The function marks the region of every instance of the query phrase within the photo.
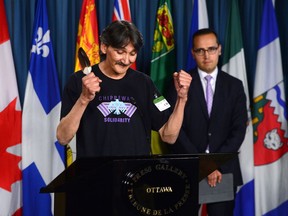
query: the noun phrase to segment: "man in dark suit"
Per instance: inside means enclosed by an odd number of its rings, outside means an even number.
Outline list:
[[[243,142],[246,130],[247,115],[246,102],[246,98],[242,82],[236,78],[218,69],[217,65],[221,51],[221,45],[218,40],[217,34],[212,29],[200,29],[193,36],[193,43],[192,54],[198,67],[189,72],[192,76],[192,82],[189,90],[187,103],[185,109],[183,125],[177,141],[171,148],[173,153],[185,154],[202,153],[224,153],[237,152]],[[236,191],[237,186],[242,184],[242,178],[238,156],[224,165],[219,169],[208,175],[207,180],[208,184],[212,187],[217,187],[217,184],[221,182],[222,174],[227,173],[232,173],[234,181],[234,193]],[[222,202],[207,204],[207,209],[209,216],[233,216],[234,200],[232,201]],[[176,93],[171,91],[167,98],[173,106],[175,103]],[[210,75],[210,84],[206,79],[206,75]],[[211,103],[213,107],[209,107],[207,103]]]

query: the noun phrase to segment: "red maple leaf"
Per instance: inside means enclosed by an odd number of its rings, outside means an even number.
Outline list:
[[[0,113],[0,171],[1,175],[0,180],[0,187],[8,191],[11,191],[11,185],[15,182],[22,179],[21,171],[18,165],[21,160],[21,157],[8,152],[7,153],[7,148],[21,143],[21,130],[22,126],[21,119],[21,111],[16,111],[15,106],[16,108],[16,98]]]

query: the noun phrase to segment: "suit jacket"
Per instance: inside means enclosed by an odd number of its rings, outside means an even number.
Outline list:
[[[209,142],[209,147],[210,153],[225,153],[238,152],[239,149],[244,139],[246,131],[247,113],[246,102],[246,98],[242,82],[238,79],[226,73],[219,70],[216,80],[216,84],[215,88],[211,113],[209,118],[203,89],[197,69],[195,69],[189,72],[192,76],[193,79],[188,94],[188,100],[185,109],[183,124],[178,138],[175,144],[170,146],[172,153],[183,154],[204,153]],[[236,158],[228,162],[219,169],[223,173],[233,173],[234,181],[234,186],[240,185],[243,183],[238,156]],[[177,95],[171,88],[167,96],[168,100],[174,107]]]

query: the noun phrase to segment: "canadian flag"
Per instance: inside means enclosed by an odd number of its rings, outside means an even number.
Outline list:
[[[21,187],[22,183],[21,166],[21,114],[22,116],[15,71],[9,35],[7,22],[4,4],[4,0],[0,0],[0,69],[0,115],[0,171],[1,175],[0,180],[0,215],[11,215],[15,216],[22,215],[22,202]]]

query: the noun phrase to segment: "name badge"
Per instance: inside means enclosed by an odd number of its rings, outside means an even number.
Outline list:
[[[159,97],[153,100],[153,102],[158,109],[158,110],[162,112],[163,111],[171,107],[170,106],[170,105],[166,99],[162,96]]]

